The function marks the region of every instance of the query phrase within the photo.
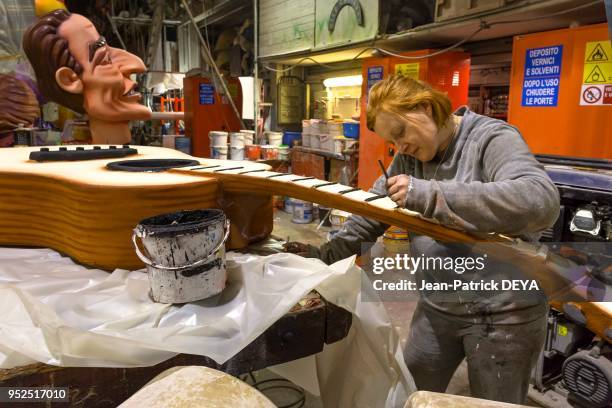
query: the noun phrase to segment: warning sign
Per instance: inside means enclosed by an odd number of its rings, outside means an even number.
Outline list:
[[[398,74],[412,78],[418,80],[419,78],[419,63],[408,63],[406,64],[399,64],[395,65],[395,73]]]
[[[605,105],[612,105],[612,46],[610,41],[595,41],[586,44],[584,60],[583,83],[581,90],[580,105],[586,106]]]

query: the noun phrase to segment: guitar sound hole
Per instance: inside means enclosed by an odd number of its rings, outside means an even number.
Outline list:
[[[142,159],[140,160],[129,160],[112,162],[107,164],[107,169],[117,171],[140,172],[159,172],[170,169],[183,167],[196,166],[200,164],[198,161],[186,159]]]

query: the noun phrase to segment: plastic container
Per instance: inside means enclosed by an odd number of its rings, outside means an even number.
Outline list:
[[[283,134],[279,132],[273,132],[269,131],[271,132],[266,132],[266,137],[269,145],[275,146],[279,146],[282,144],[283,138]]]
[[[346,221],[351,214],[351,213],[344,211],[336,209],[332,209],[334,210],[331,210],[330,218],[330,222],[332,226],[335,229],[340,229]]]
[[[208,209],[200,210],[184,211],[160,215],[142,220],[134,230],[132,238],[136,254],[146,265],[153,300],[160,303],[184,303],[205,299],[220,293],[226,286],[227,276],[224,245],[229,235],[229,223],[222,210]]]
[[[350,138],[355,139],[359,139],[359,122],[353,121],[346,121],[344,122],[343,123],[343,130],[344,136]]]
[[[230,145],[231,147],[240,148],[244,148],[245,144],[245,136],[243,133],[239,132],[233,132],[229,134],[230,141]]]
[[[248,160],[255,161],[259,160],[261,157],[261,146],[259,145],[246,145],[245,148],[245,152],[248,159]]]
[[[320,149],[320,135],[318,134],[311,134],[310,137],[310,148],[316,149]]]
[[[231,160],[236,160],[240,161],[245,159],[245,148],[243,147],[233,147],[233,145],[230,149],[230,156]]]
[[[212,146],[211,149],[211,158],[213,159],[226,160],[228,159],[228,147],[227,145],[225,146]]]
[[[176,137],[175,140],[175,149],[182,152],[187,154],[191,154],[191,138],[182,136],[183,137]]]
[[[293,199],[289,197],[286,197],[285,200],[285,204],[284,211],[290,214],[294,213],[293,212]]]
[[[210,133],[209,131],[210,145],[213,146],[227,146],[228,142],[228,134],[227,132],[219,131],[211,131]]]
[[[343,123],[341,122],[331,121],[327,123],[328,134],[334,137],[343,135]]]
[[[287,131],[283,133],[283,140],[282,144],[287,146],[292,147],[295,145],[300,143],[301,139],[301,133],[299,132],[289,132]]]
[[[331,153],[334,152],[335,147],[334,144],[334,138],[328,134],[320,134],[319,137],[319,149],[322,150],[326,151]]]
[[[265,146],[261,146],[261,153],[262,159],[267,160],[278,160],[279,158],[279,148],[278,146],[268,145],[263,145]]]
[[[311,223],[313,220],[313,207],[312,203],[300,200],[293,199],[292,223],[303,224]]]
[[[302,133],[302,146],[305,147],[310,147],[311,145],[311,134],[309,133]]]
[[[288,161],[290,156],[290,149],[288,146],[282,145],[278,148],[279,152],[279,160]]]
[[[311,130],[311,122],[309,119],[306,119],[302,120],[302,133],[305,134],[310,134]]]
[[[240,130],[240,134],[241,132],[244,136],[244,144],[246,145],[250,145],[254,144],[254,139],[255,131],[253,130]]]

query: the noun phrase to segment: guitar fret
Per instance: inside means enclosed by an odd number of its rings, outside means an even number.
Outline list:
[[[266,177],[268,179],[278,177],[290,175],[290,173],[279,173],[281,174],[277,174]]]
[[[234,167],[222,169],[214,170],[213,172],[217,173],[218,172],[228,171],[233,170],[243,169],[244,167],[245,166],[241,166],[237,167]]]
[[[386,195],[378,195],[376,196],[367,198],[363,201],[368,202],[369,202],[384,198],[389,197]]]
[[[329,183],[324,183],[313,186],[313,188],[317,188],[333,185],[337,184],[337,182],[327,182]]]
[[[361,190],[358,188],[350,188],[352,189],[343,190],[337,193],[342,195],[357,191]]]
[[[289,181],[293,182],[308,180],[315,179],[315,177],[305,177],[301,178],[291,180]]]
[[[259,169],[257,170],[251,170],[238,173],[239,174],[241,175],[246,174],[260,172],[268,171],[264,169]]]
[[[209,169],[213,168],[220,167],[220,165],[211,165],[209,166],[197,167],[189,169],[190,170],[200,170]]]

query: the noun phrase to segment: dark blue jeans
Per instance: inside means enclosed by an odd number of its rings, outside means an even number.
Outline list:
[[[420,302],[412,319],[411,331],[404,354],[404,358],[418,389],[437,392],[445,392],[449,382],[461,361],[466,357],[471,393],[473,397],[518,404],[524,403],[527,393],[532,370],[545,341],[546,331],[546,313],[527,323],[513,324],[494,324],[466,323],[451,315],[437,311]]]

